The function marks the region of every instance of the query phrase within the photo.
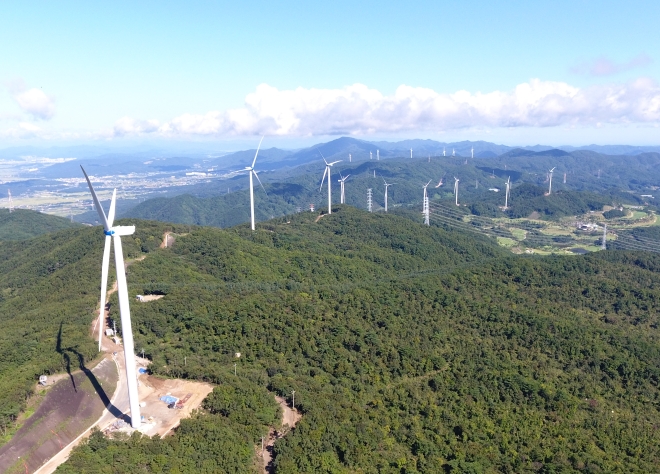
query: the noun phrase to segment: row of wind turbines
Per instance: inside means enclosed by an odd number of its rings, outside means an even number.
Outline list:
[[[250,211],[251,229],[255,231],[254,192],[253,176],[256,178],[265,193],[265,189],[259,178],[256,170],[254,169],[262,141],[264,137],[262,137],[256,150],[252,165],[244,169],[249,172],[250,181],[249,185],[250,191]],[[331,173],[331,167],[343,160],[328,162],[321,152],[325,166],[319,190],[321,192],[327,176],[328,204],[328,214],[332,214]],[[423,186],[423,213],[425,217],[425,224],[429,226],[429,199],[427,189],[431,180]],[[343,176],[340,172],[340,203],[345,205],[345,181],[351,175]],[[505,184],[506,188],[505,195],[505,204],[503,210],[507,211],[509,203],[511,184],[509,176]],[[388,188],[396,183],[388,183],[383,179],[385,187],[384,204],[384,211],[388,212]],[[458,206],[459,178],[454,177],[454,188],[453,193],[455,197],[455,205]],[[556,167],[549,170],[549,187],[547,195],[550,195],[552,191],[552,181],[553,173]],[[437,188],[443,185],[444,175],[435,187]],[[474,158],[474,149],[472,146],[471,151],[471,157]],[[410,157],[413,158],[413,151],[411,147],[410,152]],[[443,147],[443,156],[446,156],[446,151]],[[452,156],[455,156],[455,149],[452,149]],[[349,154],[349,161],[351,161],[351,154]],[[377,150],[377,155],[379,158],[379,150]]]

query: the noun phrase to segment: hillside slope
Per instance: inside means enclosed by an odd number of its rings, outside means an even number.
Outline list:
[[[12,213],[7,209],[0,209],[0,241],[12,241],[25,240],[40,235],[65,229],[80,227],[80,224],[71,222],[67,219],[30,210],[22,209],[15,209]]]
[[[238,379],[256,390],[266,388],[289,398],[293,389],[303,418],[292,432],[275,444],[275,471],[281,472],[653,472],[660,461],[659,363],[658,306],[660,299],[659,256],[606,251],[596,255],[541,259],[505,256],[490,242],[419,225],[393,215],[375,215],[340,206],[336,212],[318,219],[311,212],[269,222],[253,233],[244,226],[228,230],[194,228],[177,235],[173,247],[157,250],[129,272],[130,293],[161,293],[164,298],[133,308],[137,347],[144,347],[156,374],[207,380],[232,386],[234,363],[238,362]],[[201,415],[182,424],[181,431],[168,441],[95,441],[76,450],[61,472],[132,472],[139,467],[146,472],[211,472],[227,468],[228,446],[219,441],[217,419]],[[236,411],[241,404],[238,391],[226,390],[220,420],[249,420],[249,413]],[[234,434],[237,446],[256,445],[260,433],[251,431],[247,439]],[[238,472],[250,472],[249,456],[231,465]],[[157,223],[139,223],[144,228],[157,228]]]

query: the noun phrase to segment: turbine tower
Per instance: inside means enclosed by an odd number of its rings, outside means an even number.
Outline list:
[[[413,151],[411,147],[410,152],[410,157],[412,160],[413,156]]]
[[[249,174],[250,203],[251,215],[251,229],[255,231],[255,223],[254,202],[253,179],[253,175],[255,176],[265,193],[265,189],[262,184],[258,177],[257,173],[254,169],[256,162],[259,150],[264,137],[262,136],[260,142],[256,151],[254,159],[251,166],[246,167],[245,169]]]
[[[443,157],[447,156],[446,155],[446,149],[447,148],[443,147]]]
[[[602,239],[601,248],[602,250],[606,250],[607,246],[606,248],[607,229],[607,225],[605,223],[604,226]]]
[[[349,154],[349,162],[352,162],[352,157],[350,153]]]
[[[452,156],[455,157],[455,150],[453,147],[452,152]]]
[[[454,176],[455,182],[454,190],[455,198],[455,203],[458,207],[458,187],[459,179],[455,177]]]
[[[11,192],[8,188],[8,202],[9,212],[12,213],[14,209],[13,202],[11,194]]]
[[[370,153],[370,161],[372,158],[372,151],[368,152]]]
[[[385,186],[385,193],[384,197],[385,207],[385,211],[387,214],[388,210],[388,187],[394,184],[389,184],[383,179]]]
[[[505,203],[504,210],[506,211],[508,208],[508,200],[510,192],[510,178],[509,176],[506,183],[505,199]]]
[[[474,156],[474,149],[472,146],[471,151],[471,157],[473,160]]]
[[[340,178],[338,181],[340,184],[340,190],[341,188],[340,197],[340,202],[341,204],[345,204],[345,181],[350,175],[345,176],[344,178],[340,173]]]
[[[551,193],[552,187],[552,181],[553,173],[556,167],[554,167],[550,170],[549,171],[549,188],[548,195],[552,194]]]
[[[379,161],[379,149],[377,149],[377,161]]]
[[[428,197],[427,188],[431,181],[429,180],[423,187],[423,210],[422,212],[424,216],[424,224],[428,226],[430,225],[430,218],[429,201]]]
[[[113,240],[114,244],[115,263],[120,314],[122,327],[125,366],[131,419],[131,426],[135,429],[140,428],[141,422],[133,336],[131,324],[129,301],[121,237],[131,235],[135,232],[135,226],[113,226],[116,204],[116,188],[113,193],[108,216],[106,217],[86,171],[81,167],[87,182],[101,222],[102,222],[106,238],[102,263],[101,299],[100,318],[103,322],[105,313],[105,304],[110,251],[110,241]],[[103,323],[99,327],[99,349],[101,345],[101,338]]]
[[[320,191],[321,190],[327,174],[328,180],[328,214],[331,214],[331,208],[332,204],[331,197],[331,166],[342,161],[340,160],[334,162],[328,163],[322,155],[324,161],[326,165],[321,184]]]

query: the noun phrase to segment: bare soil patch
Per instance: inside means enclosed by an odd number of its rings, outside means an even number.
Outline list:
[[[143,295],[142,298],[141,302],[147,302],[157,300],[161,298],[163,298],[164,295]]]
[[[104,400],[108,400],[115,390],[117,374],[116,366],[112,360],[104,359],[90,371],[78,371],[64,377],[50,387],[39,407],[10,441],[0,449],[0,473],[22,473],[26,470],[33,472],[83,432],[102,415],[105,405]]]
[[[170,433],[179,424],[181,419],[189,417],[193,410],[198,409],[204,398],[213,390],[213,386],[207,383],[176,379],[162,379],[158,377],[143,374],[139,376],[140,386],[140,400],[145,406],[141,408],[141,413],[145,418],[145,425],[139,431],[149,436],[158,435],[163,437]],[[182,408],[168,408],[168,404],[159,399],[167,394],[185,402]]]

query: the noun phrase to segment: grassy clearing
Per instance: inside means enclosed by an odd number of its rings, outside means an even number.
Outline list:
[[[510,248],[518,244],[518,242],[512,239],[504,237],[497,237],[497,241],[499,245],[504,247],[506,248]]]

